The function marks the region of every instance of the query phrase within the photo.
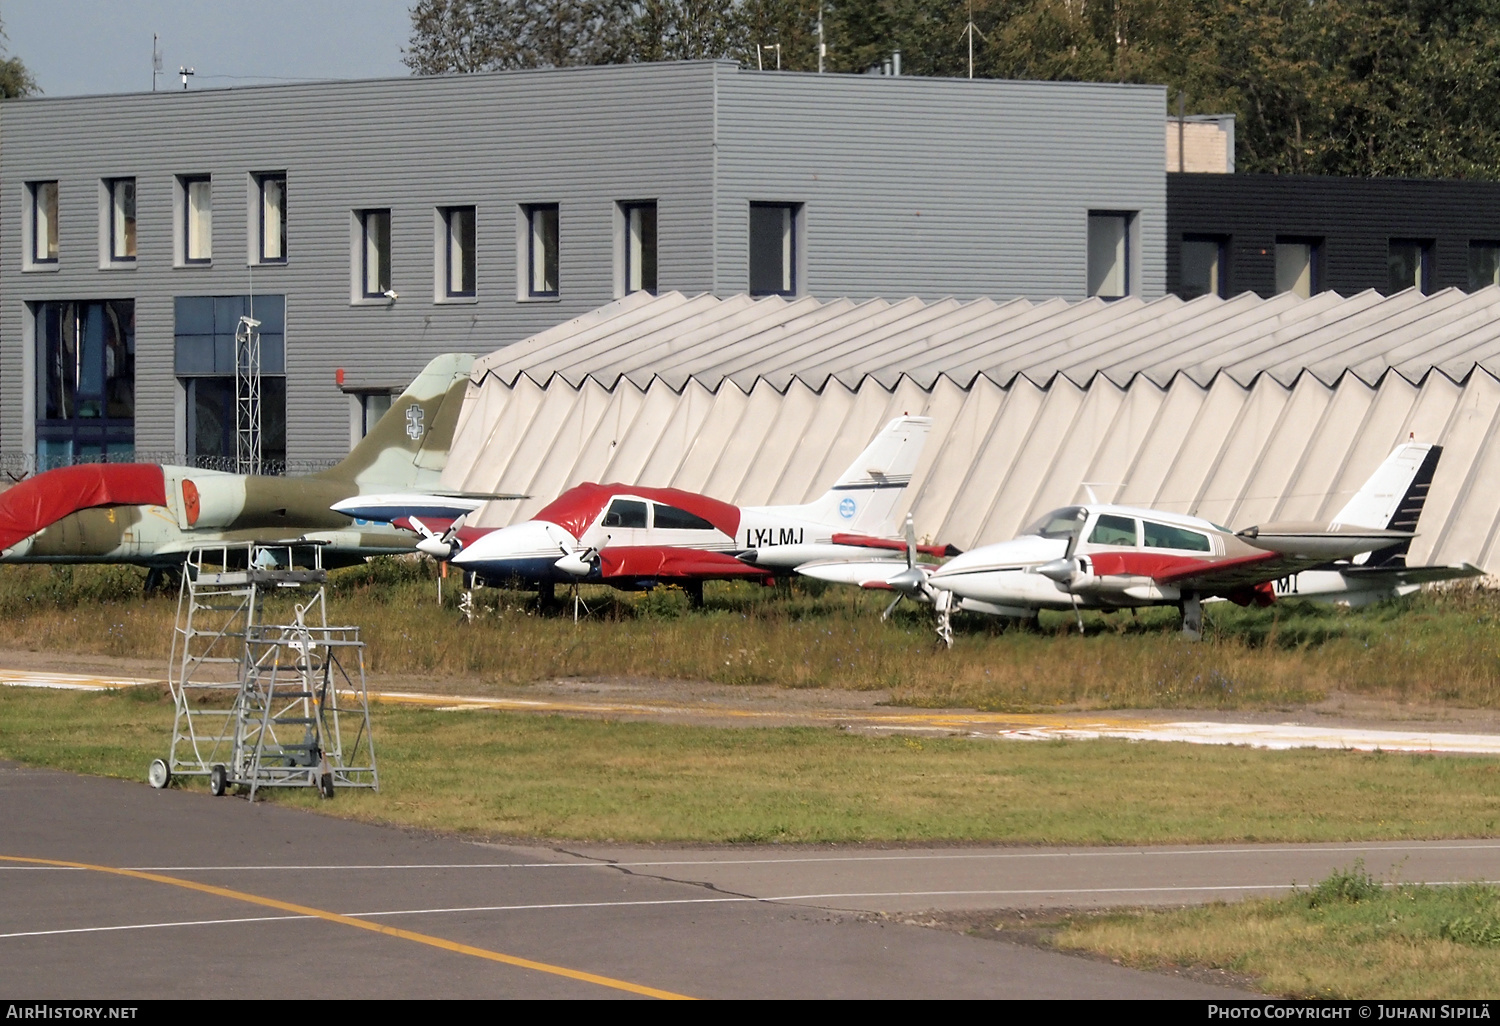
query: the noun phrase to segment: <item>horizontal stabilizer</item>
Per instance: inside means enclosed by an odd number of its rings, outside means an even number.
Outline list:
[[[413,517],[454,519],[476,510],[489,501],[500,499],[517,499],[526,497],[517,495],[464,495],[453,493],[400,493],[359,495],[339,501],[330,507],[334,511],[356,519],[376,522],[391,523],[399,519]]]
[[[831,538],[831,544],[899,551],[904,552],[907,546],[905,540],[874,537],[865,535],[834,533]],[[917,545],[916,550],[920,553],[941,558],[950,558],[961,554],[961,550],[950,544],[945,545]]]

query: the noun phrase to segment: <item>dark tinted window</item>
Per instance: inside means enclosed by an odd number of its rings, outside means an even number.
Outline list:
[[[1211,544],[1207,536],[1200,533],[1173,526],[1145,521],[1144,526],[1144,546],[1207,552],[1211,551]]]
[[[1131,518],[1105,514],[1101,514],[1088,538],[1091,543],[1100,544],[1130,546],[1136,545],[1136,535],[1135,520]]]
[[[647,504],[643,500],[615,499],[611,504],[603,520],[603,526],[608,527],[635,528],[645,528],[647,524]]]
[[[714,530],[713,525],[704,519],[681,509],[657,503],[655,510],[654,526],[659,529],[698,530]]]

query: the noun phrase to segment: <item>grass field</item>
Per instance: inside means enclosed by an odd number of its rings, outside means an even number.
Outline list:
[[[1127,911],[1080,916],[1028,929],[1063,950],[1088,951],[1140,968],[1195,967],[1218,969],[1249,977],[1266,993],[1306,998],[1487,999],[1500,992],[1500,889],[1488,885],[1383,887],[1356,865],[1284,899],[1261,899],[1184,909]]]
[[[1202,644],[1183,643],[1173,610],[1088,616],[1089,635],[1080,639],[1065,616],[1044,614],[1042,631],[1007,630],[998,620],[960,616],[954,650],[936,648],[926,612],[904,605],[890,624],[877,619],[885,597],[811,582],[788,591],[743,584],[709,585],[707,609],[692,612],[680,591],[625,595],[602,588],[583,589],[596,613],[576,627],[567,616],[541,616],[524,594],[481,589],[476,621],[465,624],[457,613],[457,579],[449,579],[443,606],[436,604],[437,579],[431,563],[385,559],[334,574],[330,616],[363,627],[372,671],[394,674],[449,675],[505,684],[574,676],[635,676],[791,687],[889,688],[898,703],[923,706],[964,705],[1003,712],[1052,708],[1251,708],[1314,701],[1333,690],[1411,702],[1489,708],[1500,703],[1500,593],[1461,588],[1351,611],[1300,603],[1280,603],[1268,609],[1242,609],[1223,602],[1206,607],[1208,632]],[[10,566],[0,568],[0,606],[14,646],[161,660],[165,667],[176,598],[141,598],[141,571],[124,567],[61,568]]]
[[[333,814],[474,835],[644,841],[734,842],[975,841],[1095,844],[1432,838],[1493,835],[1500,826],[1500,761],[1311,750],[1269,752],[1238,748],[1119,742],[1013,743],[856,736],[830,728],[734,729],[376,706],[374,726],[382,773],[381,793],[344,791],[320,809]],[[80,772],[142,780],[149,759],[166,754],[172,707],[163,692],[145,689],[89,694],[0,687],[0,757]],[[271,799],[296,805],[320,805],[315,795],[299,789]]]

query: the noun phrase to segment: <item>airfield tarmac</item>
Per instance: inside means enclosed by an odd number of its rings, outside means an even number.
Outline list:
[[[304,996],[309,997],[600,997],[1206,997],[1226,994],[1225,978],[1139,973],[1100,961],[918,924],[972,926],[1030,910],[1191,903],[1284,893],[1361,859],[1377,877],[1429,883],[1500,880],[1500,841],[1124,848],[788,846],[664,847],[480,843],[340,820],[294,809],[0,763],[0,985],[26,997]],[[461,714],[484,708],[742,725],[822,722],[856,730],[934,732],[988,739],[1043,737],[1062,730],[1180,728],[1180,711],[1023,717],[880,706],[879,695],[633,681],[556,681],[525,688],[476,688],[471,681],[378,681],[385,699]],[[1301,710],[1300,725],[1224,716],[1209,727],[1266,729],[1295,727],[1320,733],[1301,740],[1334,747],[1397,734],[1434,752],[1500,742],[1482,713],[1474,720],[1378,717],[1380,709]],[[152,682],[124,661],[91,662],[69,675],[33,660],[31,669],[0,671],[0,684],[87,689],[130,687]]]
[[[540,846],[480,843],[346,821],[285,807],[0,763],[0,991],[22,998],[285,997],[1213,997],[1232,993],[1205,980],[1132,971],[1103,961],[914,925],[946,911],[1197,902],[1278,893],[1362,857],[1373,872],[1416,881],[1500,879],[1500,841],[1135,848],[636,847],[599,844]]]

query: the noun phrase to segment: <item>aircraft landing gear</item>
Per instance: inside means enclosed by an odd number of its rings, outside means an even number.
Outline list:
[[[1202,607],[1199,595],[1194,591],[1184,596],[1180,605],[1182,620],[1182,634],[1187,640],[1196,641],[1201,639],[1202,633]]]
[[[953,645],[953,632],[951,624],[951,618],[954,597],[952,592],[946,591],[935,591],[933,602],[936,615],[936,631],[938,639],[950,650]]]
[[[538,599],[539,611],[544,614],[553,613],[559,608],[554,582],[545,581],[538,584]]]
[[[704,581],[688,579],[682,583],[682,587],[688,598],[691,609],[698,610],[704,607]]]
[[[180,578],[178,574],[171,570],[158,567],[152,567],[148,569],[143,588],[143,593],[146,598],[158,594],[166,594],[176,587]]]

